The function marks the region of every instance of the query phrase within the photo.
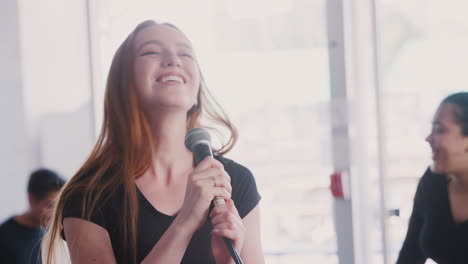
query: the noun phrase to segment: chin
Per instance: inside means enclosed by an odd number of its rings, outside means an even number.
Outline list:
[[[441,164],[434,163],[430,166],[430,170],[435,173],[446,173],[446,172],[443,167],[444,166],[439,165]]]

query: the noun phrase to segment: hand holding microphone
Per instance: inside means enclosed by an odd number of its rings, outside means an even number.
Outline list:
[[[220,162],[212,158],[209,159],[206,159],[198,165],[188,177],[184,201],[180,211],[177,216],[178,222],[180,222],[186,227],[194,231],[199,229],[206,221],[208,213],[208,209],[214,197],[218,196],[228,200],[231,196],[230,178],[224,170],[223,166]]]
[[[226,237],[230,237],[236,240],[236,246],[241,247],[243,243],[243,235],[245,232],[242,222],[234,205],[233,201],[225,197],[216,195],[213,201],[215,207],[210,215],[212,219],[213,231],[212,247],[215,258],[223,258],[222,250],[220,248],[217,242],[218,238],[215,236],[222,236],[226,246],[231,256],[234,260],[236,264],[243,263],[233,244],[233,241]],[[196,165],[203,166],[206,161],[206,157],[213,157],[211,146],[211,138],[208,132],[201,128],[193,128],[186,134],[185,145],[191,152],[193,152]],[[213,182],[215,188],[219,185],[216,181],[216,177],[213,177]],[[226,199],[229,202],[226,204]]]

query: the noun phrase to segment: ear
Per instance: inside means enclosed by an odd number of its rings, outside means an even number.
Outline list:
[[[28,200],[30,207],[31,207],[37,203],[37,200],[32,194],[28,194]]]

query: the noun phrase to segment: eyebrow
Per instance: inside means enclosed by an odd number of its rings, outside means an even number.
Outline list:
[[[149,40],[144,42],[138,47],[137,51],[141,50],[144,46],[148,45],[153,44],[160,46],[164,46],[163,43],[157,40]],[[175,44],[178,46],[180,46],[192,50],[192,47],[189,45],[183,42],[179,42]]]

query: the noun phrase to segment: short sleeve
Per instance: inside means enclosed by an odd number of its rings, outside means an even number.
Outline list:
[[[244,218],[259,202],[261,198],[256,185],[255,179],[251,171],[247,168],[233,161],[226,159],[225,168],[226,172],[230,175],[231,179],[232,193],[232,199],[236,207],[241,218]]]
[[[106,215],[104,211],[107,206],[96,207],[89,220],[85,218],[82,212],[83,201],[84,197],[82,193],[76,193],[78,194],[73,194],[65,201],[62,214],[62,225],[63,221],[66,217],[70,217],[79,218],[94,223],[102,227],[108,231],[109,225],[107,219],[103,216]],[[62,236],[65,240],[65,235],[62,229]]]

